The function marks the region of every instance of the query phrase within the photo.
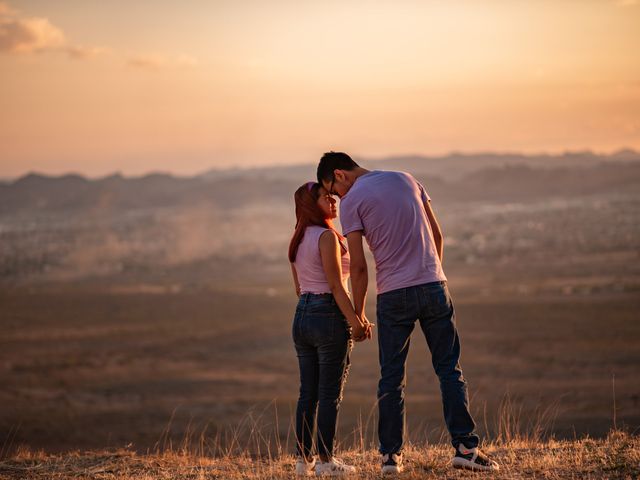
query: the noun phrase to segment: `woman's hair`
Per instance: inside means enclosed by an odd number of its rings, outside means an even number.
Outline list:
[[[291,263],[295,262],[298,248],[304,236],[305,231],[308,226],[315,225],[327,228],[332,229],[323,212],[318,205],[317,202],[320,196],[320,184],[313,182],[308,182],[297,189],[294,195],[295,204],[296,224],[294,232],[289,246],[288,257]]]

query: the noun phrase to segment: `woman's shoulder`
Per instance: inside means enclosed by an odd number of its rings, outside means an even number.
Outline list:
[[[346,239],[342,236],[336,231],[332,229],[324,229],[325,231],[320,234],[319,241],[319,245],[325,244],[326,247],[332,247],[336,244],[336,240],[340,246],[341,254],[343,255],[348,252],[348,249]]]
[[[308,233],[310,237],[318,239],[323,236],[324,232],[330,231],[330,229],[320,226],[316,225],[307,226],[305,234],[306,233]]]
[[[320,227],[316,227],[320,229],[322,229],[317,231],[319,238],[320,241],[327,241],[334,242],[333,238],[338,238],[337,233],[333,230],[328,228]]]

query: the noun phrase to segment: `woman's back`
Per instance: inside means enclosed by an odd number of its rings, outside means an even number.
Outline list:
[[[330,229],[319,226],[312,225],[307,227],[298,248],[294,265],[296,270],[301,293],[331,293],[331,292],[322,263],[319,246],[319,239],[322,234]],[[341,244],[342,255],[341,257],[342,275],[342,283],[347,291],[347,281],[349,277],[349,254],[343,241]]]

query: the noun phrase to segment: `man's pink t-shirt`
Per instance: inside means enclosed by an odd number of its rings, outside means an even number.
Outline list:
[[[430,200],[423,186],[408,173],[391,171],[371,171],[357,178],[347,194],[342,197],[340,204],[340,220],[345,236],[352,232],[362,230],[375,259],[377,290],[378,294],[402,288],[438,281],[447,281],[437,253],[430,224],[423,203]]]

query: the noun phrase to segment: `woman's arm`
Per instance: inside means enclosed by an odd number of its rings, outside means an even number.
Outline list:
[[[299,297],[300,295],[300,287],[297,275],[297,272],[293,263],[291,263],[291,268],[296,295]]]
[[[333,231],[326,231],[320,236],[319,245],[323,268],[325,272],[329,286],[338,306],[350,325],[352,329],[354,340],[362,339],[366,331],[363,323],[356,313],[349,297],[342,283],[342,276],[340,246],[337,237]]]

